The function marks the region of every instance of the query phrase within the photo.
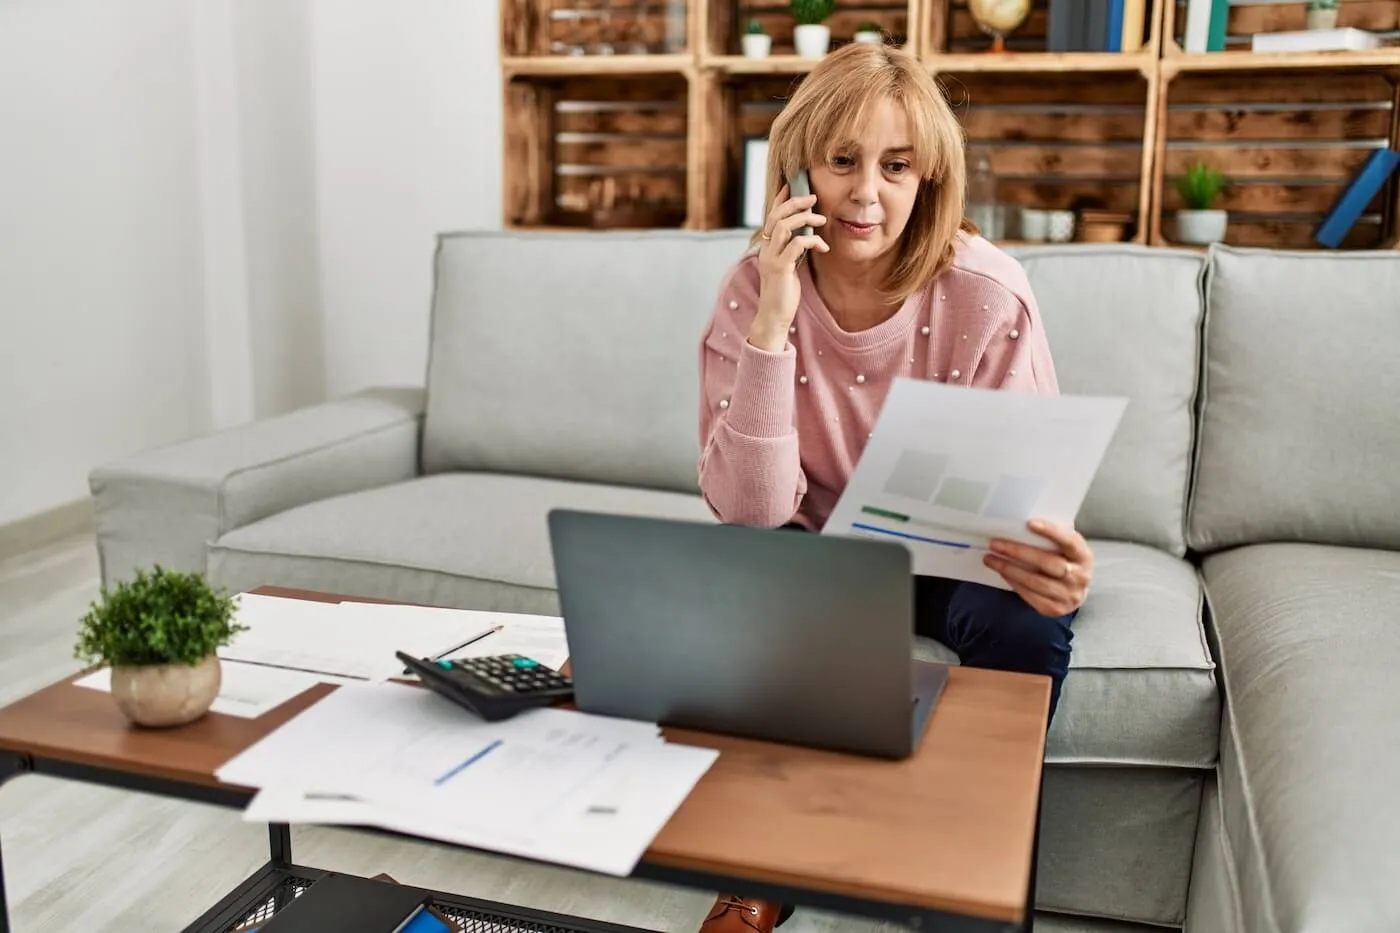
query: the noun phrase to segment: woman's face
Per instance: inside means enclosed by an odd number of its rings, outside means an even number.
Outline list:
[[[888,254],[897,244],[910,218],[921,180],[913,165],[914,151],[905,110],[887,98],[874,107],[872,116],[851,150],[837,153],[828,164],[811,166],[809,174],[813,192],[817,197],[816,210],[827,218],[827,223],[817,231],[831,248],[830,257],[856,262],[871,261]]]

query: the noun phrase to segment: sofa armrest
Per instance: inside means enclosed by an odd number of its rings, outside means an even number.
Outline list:
[[[158,563],[170,569],[205,572],[207,546],[228,531],[308,502],[411,479],[419,473],[419,453],[424,391],[416,388],[375,388],[310,407],[131,456],[96,468],[88,477],[95,507],[98,550],[104,584],[127,578],[137,570]]]

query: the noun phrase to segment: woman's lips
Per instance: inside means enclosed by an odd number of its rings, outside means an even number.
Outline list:
[[[871,235],[877,228],[879,224],[871,223],[860,223],[844,220],[838,220],[845,231],[857,237],[863,237]]]

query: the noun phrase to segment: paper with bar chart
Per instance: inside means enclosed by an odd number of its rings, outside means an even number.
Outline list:
[[[1072,525],[1127,406],[1124,398],[1034,394],[952,386],[932,381],[901,378],[892,385],[865,450],[824,528],[824,533],[880,539],[904,544],[911,552],[914,573],[977,582],[1009,589],[1004,579],[982,563],[990,538],[1007,537],[1042,546],[1048,543],[1025,527],[1031,517]]]

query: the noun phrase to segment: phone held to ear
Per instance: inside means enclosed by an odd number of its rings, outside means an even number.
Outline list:
[[[790,195],[793,199],[812,195],[808,174],[805,169],[801,169],[794,175],[790,176],[788,180]],[[812,236],[814,232],[812,225],[804,225],[797,233],[802,236]]]

